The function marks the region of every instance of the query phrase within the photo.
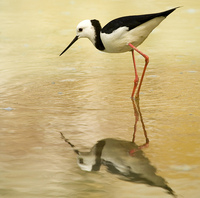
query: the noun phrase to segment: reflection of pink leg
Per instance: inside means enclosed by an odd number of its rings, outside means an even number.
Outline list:
[[[133,97],[138,84],[139,80],[137,72],[136,64],[135,61],[134,50],[132,50],[133,66],[134,65],[135,76],[134,85],[131,97],[132,99]]]
[[[135,136],[137,129],[137,123],[139,119],[139,114],[135,104],[133,100],[132,100],[134,112],[135,119],[134,128],[133,136],[132,141],[133,143],[135,140]]]
[[[137,150],[138,149],[132,149],[129,151],[129,155],[133,157],[135,153]]]
[[[149,145],[149,141],[147,137],[146,143],[138,147],[138,150],[145,148],[147,148]]]
[[[134,50],[138,52],[140,54],[145,58],[145,64],[141,78],[141,81],[140,81],[138,89],[136,94],[136,98],[140,97],[139,96],[139,94],[142,83],[145,73],[147,66],[149,62],[149,57],[140,51],[134,46],[130,43],[128,45]],[[133,91],[132,95],[133,98],[134,93]],[[136,66],[134,66],[134,67],[136,71]],[[133,57],[134,61],[135,63],[135,60]],[[135,86],[134,84],[134,88],[136,88]],[[133,89],[134,92],[136,90]]]
[[[149,142],[149,141],[147,133],[143,119],[141,111],[140,112],[139,99],[136,104],[137,104],[139,115],[141,122],[144,133],[145,139],[146,139],[146,143],[145,142],[144,146],[147,145],[148,148]]]
[[[135,136],[137,128],[137,125],[138,119],[136,118],[134,126],[134,131],[132,141],[134,144],[135,140]]]
[[[135,152],[136,152],[140,150],[149,146],[149,141],[146,129],[145,130],[145,125],[143,119],[141,111],[140,112],[139,100],[135,100],[135,102],[132,98],[132,102],[134,111],[135,118],[134,129],[132,142],[134,143],[135,140],[135,136],[137,128],[137,123],[140,118],[142,126],[144,132],[145,140],[146,140],[145,144],[142,145],[130,150],[129,153],[130,156],[134,156]]]
[[[137,148],[133,149],[130,150],[129,153],[130,156],[134,156],[135,152],[136,152],[143,149],[143,148],[147,148],[149,145],[149,140],[144,144],[142,145]]]

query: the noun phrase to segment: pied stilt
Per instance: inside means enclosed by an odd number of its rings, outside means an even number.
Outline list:
[[[64,52],[70,48],[70,46],[80,38],[88,38],[94,45],[98,50],[110,53],[120,53],[124,52],[131,51],[133,59],[133,63],[135,72],[135,76],[134,85],[131,97],[133,99],[139,80],[135,61],[134,52],[135,51],[142,55],[145,59],[145,63],[143,71],[141,78],[135,97],[139,99],[139,94],[142,83],[147,66],[149,62],[149,57],[145,54],[136,48],[148,37],[152,30],[156,27],[171,13],[179,7],[177,7],[163,12],[156,13],[140,15],[128,16],[118,18],[111,21],[102,28],[98,20],[95,19],[91,20],[85,20],[79,23],[76,29],[76,36],[63,52],[59,55],[61,56]]]

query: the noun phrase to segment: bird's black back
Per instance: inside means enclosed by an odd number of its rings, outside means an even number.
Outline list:
[[[157,17],[166,17],[176,9],[178,8],[174,8],[163,12],[150,14],[139,15],[129,16],[122,17],[115,19],[111,21],[102,28],[101,32],[104,33],[109,34],[113,32],[115,30],[119,28],[124,26],[129,28],[129,30],[133,29],[138,26],[148,21]]]

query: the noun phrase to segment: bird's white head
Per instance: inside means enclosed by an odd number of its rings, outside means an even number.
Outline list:
[[[81,22],[77,25],[76,31],[78,38],[87,38],[91,40],[92,42],[94,39],[95,35],[95,31],[94,27],[91,22],[91,20],[85,20]]]
[[[92,24],[91,20],[85,20],[81,22],[77,25],[76,32],[76,36],[63,52],[60,55],[60,56],[68,49],[70,48],[72,44],[76,42],[79,38],[88,38],[94,45],[95,43],[95,29],[93,25]]]

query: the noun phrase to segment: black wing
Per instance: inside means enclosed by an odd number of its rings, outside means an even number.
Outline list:
[[[129,30],[133,29],[138,26],[154,18],[164,16],[162,17],[166,17],[176,9],[179,7],[177,7],[163,12],[150,14],[139,15],[129,16],[122,17],[115,19],[111,21],[106,25],[102,28],[101,32],[104,33],[110,34],[111,33],[115,30],[121,27],[125,26],[129,28]]]

